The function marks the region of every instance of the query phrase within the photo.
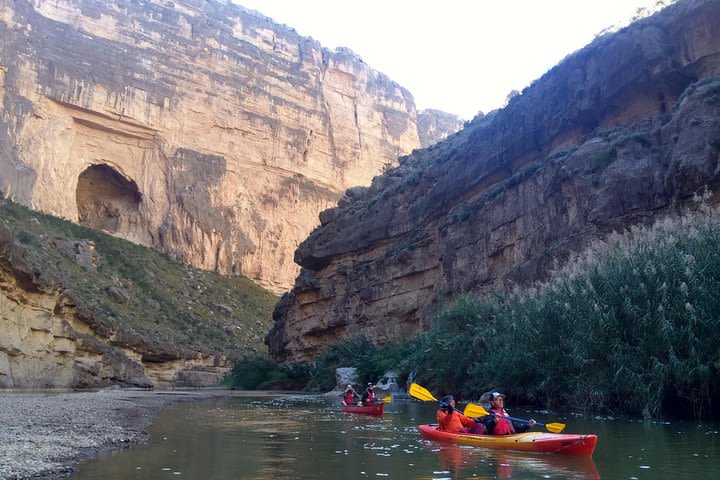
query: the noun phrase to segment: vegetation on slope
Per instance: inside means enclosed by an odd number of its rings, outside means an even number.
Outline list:
[[[661,220],[653,228],[637,227],[599,242],[557,270],[544,283],[483,299],[467,295],[450,300],[435,316],[432,329],[398,346],[373,346],[361,339],[330,347],[316,360],[308,388],[322,390],[334,386],[334,367],[356,366],[363,381],[376,381],[387,369],[399,370],[406,380],[410,375],[439,394],[449,393],[475,400],[486,390],[501,389],[520,401],[538,405],[561,405],[650,417],[691,415],[697,418],[717,418],[720,412],[720,211],[703,205],[698,212],[673,220]]]
[[[278,298],[244,277],[233,277],[196,269],[177,263],[157,251],[58,218],[33,211],[7,200],[0,200],[0,222],[12,232],[13,242],[24,249],[23,259],[36,271],[53,278],[101,327],[111,330],[120,325],[146,338],[150,343],[171,344],[180,347],[227,352],[238,357],[254,352],[265,351],[263,337],[270,328],[272,309]],[[98,260],[95,269],[83,268],[68,250],[67,243],[93,241]],[[6,267],[4,259],[0,254],[0,268]]]

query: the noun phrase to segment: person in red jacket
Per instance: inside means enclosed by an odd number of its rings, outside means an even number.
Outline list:
[[[441,400],[442,408],[437,411],[437,417],[439,429],[451,432],[475,433],[482,434],[484,431],[483,424],[471,418],[467,417],[455,409],[455,401],[453,395],[448,395]]]
[[[492,392],[490,395],[490,405],[489,412],[492,414],[484,418],[484,422],[486,433],[496,435],[510,435],[527,431],[534,426],[536,422],[532,418],[528,424],[514,422],[508,419],[499,417],[506,417],[510,415],[504,409],[504,405],[505,395],[498,392]]]
[[[342,395],[343,399],[343,405],[355,405],[357,402],[358,394],[354,389],[351,384],[348,384],[346,390]]]

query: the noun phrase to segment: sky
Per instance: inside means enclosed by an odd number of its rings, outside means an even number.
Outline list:
[[[614,25],[624,25],[642,9],[650,9],[660,2],[656,0],[367,0],[360,1],[332,0],[232,0],[238,4],[257,11],[281,24],[294,28],[300,35],[314,38],[327,48],[346,47],[358,54],[370,67],[381,72],[411,92],[418,109],[438,109],[470,120],[480,111],[485,113],[503,106],[511,90],[521,91],[568,55],[590,43],[599,32]]]

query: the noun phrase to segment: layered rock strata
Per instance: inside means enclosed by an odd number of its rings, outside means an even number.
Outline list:
[[[61,279],[62,273],[51,262],[44,268],[39,266],[38,254],[13,239],[13,230],[0,222],[0,388],[38,389],[43,388],[94,388],[116,385],[135,387],[205,387],[218,385],[237,359],[237,354],[229,358],[226,353],[197,348],[183,348],[141,335],[126,327],[108,328],[98,318],[98,309],[74,293]],[[81,267],[94,271],[97,258],[92,242],[65,243],[55,239],[56,248],[72,254]],[[108,292],[120,304],[129,300],[121,289],[115,288]]]
[[[317,42],[254,12],[227,2],[200,0],[127,2],[122,0],[0,0],[0,192],[24,205],[114,233],[132,241],[164,250],[183,263],[228,274],[244,274],[276,292],[287,290],[298,272],[291,253],[318,223],[317,213],[336,203],[348,186],[368,184],[383,169],[397,164],[397,157],[420,145],[414,102],[409,92],[370,67],[348,49],[326,50]]]
[[[292,291],[285,295],[274,311],[275,325],[266,338],[271,354],[279,361],[311,360],[328,344],[362,335],[379,344],[399,341],[426,328],[429,314],[441,297],[460,292],[487,294],[510,285],[524,285],[545,278],[554,264],[610,233],[680,211],[698,192],[719,190],[720,174],[720,1],[691,0],[678,3],[615,34],[603,36],[569,57],[512,99],[506,108],[477,119],[444,142],[401,159],[400,166],[375,179],[369,189],[351,197],[344,204],[322,213],[323,226],[299,246],[294,259],[303,267]]]

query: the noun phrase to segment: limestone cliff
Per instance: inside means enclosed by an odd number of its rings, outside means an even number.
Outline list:
[[[463,120],[456,115],[432,109],[418,111],[417,121],[420,140],[422,148],[429,147],[445,139],[463,128]]]
[[[229,274],[244,274],[276,292],[286,290],[299,271],[290,254],[318,223],[318,212],[334,204],[349,186],[370,184],[371,178],[420,145],[414,102],[409,92],[370,67],[348,49],[329,51],[316,42],[253,11],[218,0],[145,0],[140,2],[81,0],[0,0],[0,190],[16,202],[106,231],[141,244],[156,247],[193,266]]]
[[[707,188],[718,192],[720,171],[720,1],[687,0],[613,34],[602,36],[558,65],[510,101],[508,107],[472,121],[465,129],[439,144],[401,159],[401,165],[374,179],[371,188],[348,197],[345,203],[320,214],[324,225],[299,246],[294,258],[303,268],[292,291],[284,296],[274,311],[275,326],[266,338],[271,354],[279,361],[312,359],[326,344],[364,334],[375,343],[396,342],[425,328],[429,312],[442,296],[458,292],[490,293],[508,285],[524,285],[545,277],[554,264],[609,233],[680,211],[695,194]]]

